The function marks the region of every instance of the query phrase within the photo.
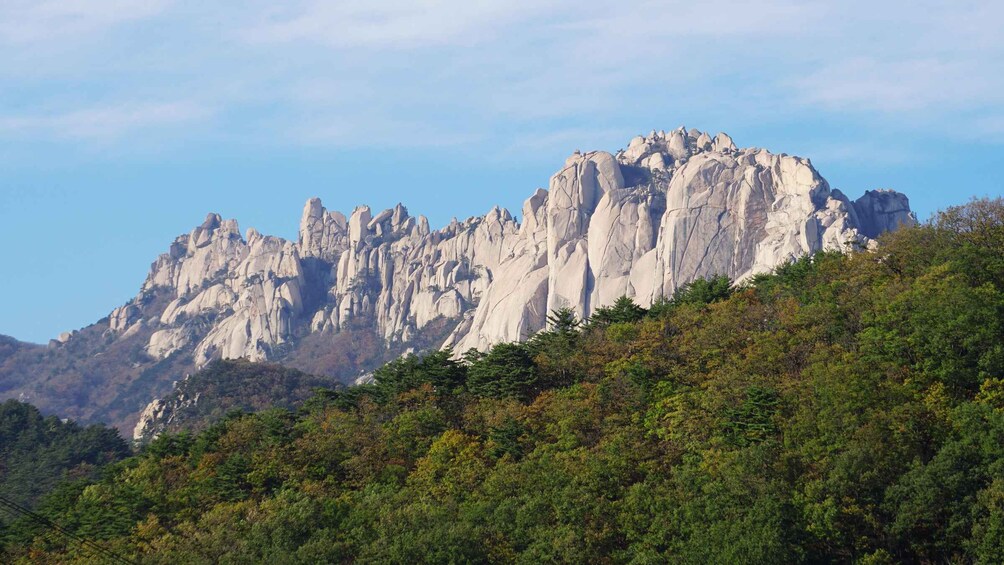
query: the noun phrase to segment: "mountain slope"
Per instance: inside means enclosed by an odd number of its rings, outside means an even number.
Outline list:
[[[578,329],[567,315],[527,343],[502,344],[459,361],[442,351],[401,359],[375,372],[376,384],[325,395],[296,414],[275,410],[228,420],[195,437],[164,435],[80,494],[44,508],[45,515],[133,560],[157,563],[911,563],[1003,563],[1004,555],[1004,201],[977,201],[939,216],[933,224],[889,233],[876,253],[818,253],[787,264],[736,289],[714,281],[696,284],[647,312],[625,299]],[[93,559],[68,542],[28,530],[13,538],[0,562],[86,563]]]
[[[73,422],[64,422],[53,416],[45,417],[33,406],[12,400],[0,404],[0,495],[24,507],[34,508],[40,499],[62,481],[95,478],[101,467],[130,455],[129,447],[114,430],[98,426],[81,427]],[[0,509],[0,534],[13,521],[8,508]]]
[[[134,439],[149,440],[165,432],[199,432],[233,411],[254,412],[270,408],[294,408],[313,395],[317,388],[332,389],[341,385],[329,378],[318,377],[271,363],[259,363],[242,360],[217,360],[179,382],[168,395],[148,405],[135,429]]]
[[[412,217],[402,205],[375,214],[364,206],[347,215],[326,210],[317,198],[307,202],[296,243],[249,230],[242,236],[236,222],[211,213],[202,225],[180,237],[155,262],[138,296],[92,327],[14,364],[17,375],[0,374],[3,395],[23,395],[39,405],[85,421],[104,419],[128,430],[146,401],[169,391],[171,382],[217,358],[269,359],[347,380],[406,350],[451,346],[460,351],[525,338],[543,327],[548,311],[568,305],[582,318],[625,294],[645,306],[695,278],[721,274],[739,280],[815,250],[871,247],[877,233],[913,221],[906,196],[888,191],[870,191],[854,202],[829,186],[807,160],[754,148],[738,149],[729,137],[682,129],[634,138],[624,151],[574,153],[551,179],[548,191],[538,190],[524,203],[521,223],[502,208],[434,231],[423,216]],[[307,344],[315,352],[329,345],[344,362],[328,366],[300,350]],[[44,378],[27,378],[26,366]]]

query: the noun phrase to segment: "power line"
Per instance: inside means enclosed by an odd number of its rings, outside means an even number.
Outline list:
[[[62,527],[41,515],[1,495],[0,496],[0,506],[1,506],[14,513],[23,515],[37,522],[46,527],[56,531],[69,538],[80,543],[83,547],[87,548],[115,561],[129,565],[134,565],[134,562],[114,552],[95,542],[77,535]]]
[[[83,546],[104,556],[123,563],[132,564],[132,561],[112,551],[97,543],[77,535],[42,516],[19,504],[1,495],[0,496],[0,505],[6,508],[10,511],[23,515],[79,543]]]

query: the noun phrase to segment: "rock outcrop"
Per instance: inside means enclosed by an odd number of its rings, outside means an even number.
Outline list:
[[[162,398],[150,402],[140,415],[132,431],[133,439],[141,443],[151,440],[164,432],[201,431],[233,411],[255,412],[269,408],[295,408],[312,396],[317,387],[336,388],[343,386],[330,378],[319,377],[273,363],[253,363],[242,360],[219,360],[175,383],[170,392]]]
[[[447,321],[452,330],[443,344],[460,351],[525,338],[543,327],[549,310],[571,306],[581,318],[625,295],[645,305],[698,277],[723,274],[738,280],[771,269],[782,262],[821,249],[869,248],[880,233],[915,221],[905,195],[890,191],[870,191],[854,202],[831,188],[806,159],[754,148],[738,149],[730,137],[680,129],[632,138],[627,148],[614,154],[600,151],[573,154],[551,178],[548,191],[538,189],[524,204],[520,223],[505,209],[494,208],[486,214],[432,230],[424,216],[412,217],[402,205],[374,214],[367,206],[357,208],[348,216],[326,210],[316,197],[305,204],[296,243],[250,231],[242,238],[236,222],[211,214],[202,225],[176,240],[155,263],[137,299],[110,314],[107,331],[121,336],[140,323],[153,330],[145,351],[156,359],[189,354],[199,367],[216,358],[267,359],[295,347],[299,338],[314,332],[338,332],[359,324],[371,326],[388,343],[409,343],[433,321]],[[174,297],[158,317],[141,319],[138,304],[154,288]]]

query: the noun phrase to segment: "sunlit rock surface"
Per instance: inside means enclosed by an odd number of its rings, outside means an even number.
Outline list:
[[[262,360],[296,347],[297,339],[313,332],[339,332],[355,324],[370,325],[389,343],[409,343],[433,321],[448,320],[453,330],[443,344],[459,351],[527,338],[544,326],[548,311],[569,306],[582,318],[625,294],[645,306],[696,278],[723,274],[739,280],[815,250],[869,248],[878,234],[915,221],[905,195],[887,190],[870,191],[853,201],[828,185],[808,160],[755,148],[739,149],[728,135],[681,129],[635,137],[617,154],[598,151],[573,154],[551,178],[547,192],[539,188],[524,204],[519,222],[506,210],[495,207],[486,214],[432,230],[424,216],[412,217],[403,205],[375,213],[364,205],[347,214],[326,210],[317,197],[306,202],[296,243],[250,231],[242,238],[236,222],[211,213],[203,224],[179,238],[155,262],[137,300],[113,311],[107,320],[110,333],[124,335],[141,323],[155,326],[145,350],[153,358],[192,354],[196,367],[218,357]],[[154,288],[175,296],[157,318],[140,320],[137,305]]]

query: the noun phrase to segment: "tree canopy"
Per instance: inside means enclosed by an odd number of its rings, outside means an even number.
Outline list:
[[[450,351],[405,357],[378,370],[372,385],[324,393],[297,411],[279,409],[227,417],[198,434],[165,434],[138,454],[93,477],[55,489],[38,506],[43,515],[130,558],[147,563],[488,562],[655,563],[1002,563],[1004,555],[1004,202],[982,200],[945,211],[929,223],[887,234],[876,251],[814,254],[737,285],[721,277],[694,282],[646,311],[625,298],[583,324],[568,310],[555,312],[547,329],[523,344],[503,344],[458,358]],[[85,562],[92,558],[81,548],[21,524],[5,536],[2,562]]]

